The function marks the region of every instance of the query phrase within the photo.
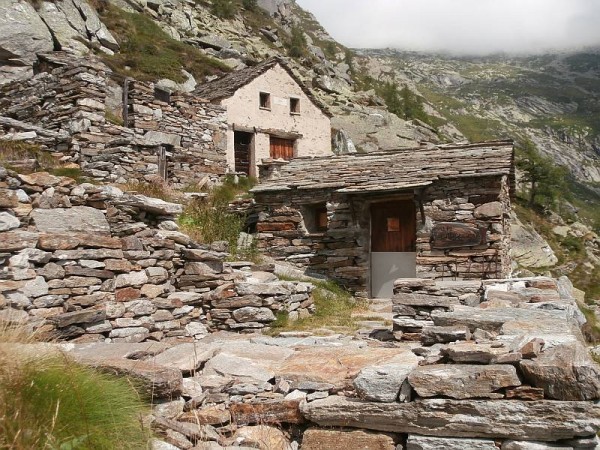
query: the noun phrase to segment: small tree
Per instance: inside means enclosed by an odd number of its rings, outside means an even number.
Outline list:
[[[292,26],[291,33],[288,50],[288,55],[291,57],[297,58],[305,56],[307,52],[307,48],[308,44],[306,38],[302,29],[297,26]]]
[[[233,0],[212,0],[211,13],[216,16],[223,19],[228,19],[233,18],[236,12],[236,6]]]
[[[540,154],[535,145],[531,140],[527,139],[518,147],[518,153],[517,166],[523,173],[522,181],[529,185],[527,196],[528,203],[531,208],[536,204],[545,207],[550,207],[555,206],[557,200],[566,194],[566,179],[568,175],[565,168],[555,165],[552,159],[544,156]]]

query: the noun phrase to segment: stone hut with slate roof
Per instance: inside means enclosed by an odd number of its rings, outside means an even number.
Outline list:
[[[282,59],[274,58],[257,65],[231,73],[223,77],[198,87],[194,92],[197,97],[225,107],[227,114],[228,131],[227,136],[227,163],[230,170],[258,177],[258,166],[263,158],[288,160],[295,157],[318,156],[331,155],[331,135],[330,114],[326,107],[318,101],[310,91]]]
[[[259,247],[277,259],[289,261],[312,272],[324,274],[337,280],[358,294],[375,297],[391,297],[394,279],[415,277],[447,280],[501,278],[510,274],[509,246],[510,242],[509,214],[511,209],[510,196],[514,188],[514,149],[511,141],[496,141],[478,144],[434,146],[388,152],[312,158],[296,158],[289,162],[265,161],[263,168],[263,182],[252,190],[260,211],[257,226]]]

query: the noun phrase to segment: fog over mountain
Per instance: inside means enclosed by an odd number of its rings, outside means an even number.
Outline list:
[[[299,5],[312,12],[333,37],[346,46],[357,48],[378,48],[393,47],[405,50],[428,51],[444,51],[457,54],[482,55],[499,52],[514,53],[537,53],[550,50],[568,50],[600,46],[600,1],[596,0],[368,0],[296,0]]]

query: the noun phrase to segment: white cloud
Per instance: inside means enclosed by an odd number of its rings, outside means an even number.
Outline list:
[[[376,48],[392,47],[409,50],[430,51],[447,51],[466,54],[481,54],[497,52],[528,53],[549,50],[565,50],[587,46],[600,46],[600,0],[296,0],[299,5],[312,12],[331,35],[344,45],[357,48],[363,47]]]

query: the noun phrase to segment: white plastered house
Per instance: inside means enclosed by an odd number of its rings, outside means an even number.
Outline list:
[[[296,157],[332,155],[330,113],[313,95],[286,64],[282,59],[274,58],[261,63],[229,74],[223,77],[198,87],[194,94],[226,108],[228,125],[227,138],[227,163],[230,171],[255,176],[259,175],[258,167],[263,159],[291,159]]]

